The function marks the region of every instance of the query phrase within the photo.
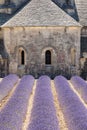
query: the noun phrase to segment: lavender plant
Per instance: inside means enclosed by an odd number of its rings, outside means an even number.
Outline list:
[[[78,92],[86,103],[87,103],[87,83],[84,81],[86,80],[84,80],[78,76],[73,76],[70,81],[71,81],[71,82],[73,86]]]
[[[58,121],[56,115],[56,113],[54,105],[53,98],[51,90],[50,78],[46,76],[41,76],[38,80],[36,90],[34,99],[32,112],[31,114],[30,123],[28,127],[28,130],[59,130]]]
[[[67,124],[69,130],[87,130],[87,110],[83,105],[78,97],[73,91],[70,87],[67,81],[64,77],[60,76],[57,76],[54,80],[57,93],[58,98],[63,112],[65,120]]]
[[[11,98],[6,105],[2,110],[0,113],[0,130],[21,130],[23,121],[27,110],[28,100],[31,93],[34,81],[34,78],[33,77],[29,75],[30,76],[24,76],[21,80],[14,93]]]
[[[3,99],[14,86],[17,82],[19,78],[17,75],[13,74],[10,74],[4,78],[3,79],[0,83],[0,101]]]

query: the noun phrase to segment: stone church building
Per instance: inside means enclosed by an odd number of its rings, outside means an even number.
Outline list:
[[[46,74],[53,78],[55,76],[61,74],[67,77],[69,77],[73,75],[81,75],[82,71],[86,72],[86,66],[84,67],[85,64],[87,59],[87,1],[85,0],[0,0],[0,76],[2,77],[8,74],[9,73],[16,73],[20,76],[24,75],[25,74],[31,74],[35,76],[36,78],[42,74]]]

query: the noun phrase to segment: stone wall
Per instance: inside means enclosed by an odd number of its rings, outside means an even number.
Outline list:
[[[12,28],[4,28],[3,33],[4,31],[4,41],[5,47],[9,55],[10,64],[9,65],[9,72],[17,73],[21,73],[19,74],[22,75],[25,73],[30,74],[28,73],[35,75],[35,77],[36,77],[41,74],[56,75],[58,74],[71,75],[78,73],[79,73],[79,67],[80,49],[80,28],[78,27],[16,27]],[[48,49],[51,53],[51,65],[46,65],[45,62],[45,54]],[[20,59],[21,61],[20,54],[19,54],[21,49],[23,49],[25,54],[25,64],[23,65],[20,64]],[[71,53],[71,49],[73,49],[75,53],[74,54],[74,63],[75,61],[74,65],[72,61],[73,59]]]
[[[0,4],[4,4],[5,0],[0,0]]]

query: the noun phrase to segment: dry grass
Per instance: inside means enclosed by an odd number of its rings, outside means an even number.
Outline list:
[[[31,110],[32,112],[34,98],[36,86],[36,81],[37,83],[36,79],[35,81],[32,92],[29,99],[28,104],[26,115],[23,123],[22,130],[26,130],[30,122]]]
[[[59,123],[60,130],[68,130],[67,125],[65,121],[64,116],[62,110],[62,109],[58,100],[56,90],[54,86],[54,81],[51,81],[51,86],[54,100],[55,108],[56,108],[56,112]]]
[[[83,105],[87,108],[87,105],[84,101],[81,96],[74,88],[74,87],[70,81],[68,81],[70,85],[70,87],[79,98]]]
[[[1,82],[3,78],[0,78],[0,82]]]
[[[7,96],[3,98],[0,102],[0,112],[2,110],[9,100],[13,94],[19,82],[19,80],[14,86],[10,92],[9,92]]]

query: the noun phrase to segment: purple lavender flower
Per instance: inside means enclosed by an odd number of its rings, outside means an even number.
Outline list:
[[[3,79],[0,83],[0,101],[3,99],[14,86],[17,82],[19,78],[17,75],[13,74],[10,74],[4,78]]]
[[[78,92],[86,103],[87,103],[87,82],[86,84],[85,79],[84,81],[81,77],[77,76],[74,76],[71,78],[71,82],[73,86]]]
[[[34,99],[33,107],[31,115],[30,123],[28,129],[29,130],[59,130],[58,121],[56,115],[56,113],[53,100],[53,96],[51,90],[50,78],[46,76],[42,76],[38,79],[37,86]]]
[[[57,76],[54,80],[56,89],[58,96],[59,101],[64,115],[65,120],[67,124],[69,130],[87,130],[87,110],[83,105],[80,100],[70,87],[67,81],[64,77],[61,76]]]
[[[21,130],[24,118],[27,110],[28,100],[31,93],[33,87],[34,79],[33,77],[29,75],[30,76],[24,76],[21,80],[15,91],[13,95],[10,99],[7,104],[4,108],[0,113],[0,130]]]

